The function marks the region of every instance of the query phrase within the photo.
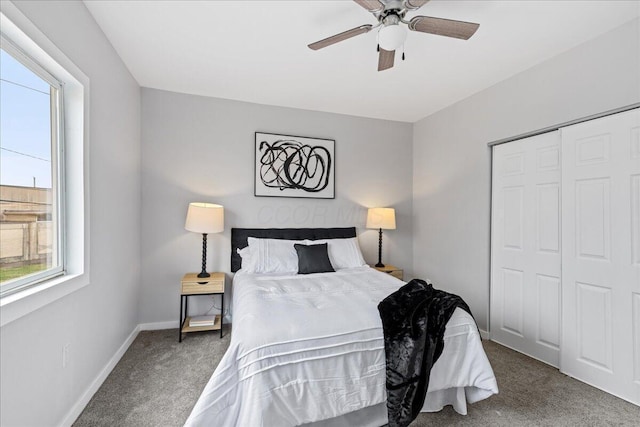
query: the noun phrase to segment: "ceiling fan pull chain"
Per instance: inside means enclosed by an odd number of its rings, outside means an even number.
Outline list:
[[[402,47],[403,48],[402,55],[402,61],[406,60],[405,59],[405,56],[404,43]]]
[[[377,48],[377,52],[381,51],[380,50],[380,47],[378,43]]]

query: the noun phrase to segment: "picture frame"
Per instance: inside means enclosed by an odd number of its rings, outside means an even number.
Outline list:
[[[335,199],[335,140],[321,138],[307,137],[261,132],[255,132],[254,197],[277,197],[331,199]]]

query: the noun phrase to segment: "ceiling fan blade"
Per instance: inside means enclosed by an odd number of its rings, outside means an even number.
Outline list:
[[[409,10],[416,10],[423,6],[425,4],[429,2],[431,0],[406,0],[405,3],[405,7]]]
[[[370,12],[380,12],[384,10],[385,6],[381,1],[377,0],[352,0],[356,3]]]
[[[474,34],[479,27],[479,24],[447,19],[423,16],[415,16],[409,23],[409,29],[415,31],[467,40]]]
[[[378,71],[382,71],[393,67],[394,65],[395,51],[388,51],[381,48],[380,47],[379,54]]]
[[[313,50],[317,50],[331,45],[347,39],[351,38],[355,36],[369,32],[373,26],[370,24],[366,24],[346,31],[329,37],[319,41],[309,44],[308,47]]]

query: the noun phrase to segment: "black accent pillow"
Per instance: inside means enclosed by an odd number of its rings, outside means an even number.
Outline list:
[[[326,242],[322,244],[309,245],[299,244],[293,244],[298,256],[298,274],[305,274],[329,272],[335,272],[328,255],[328,246]]]

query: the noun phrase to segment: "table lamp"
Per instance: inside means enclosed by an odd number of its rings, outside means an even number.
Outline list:
[[[215,204],[197,202],[193,202],[189,204],[185,225],[186,230],[198,233],[202,233],[203,237],[202,256],[202,270],[197,277],[202,278],[207,278],[211,275],[206,272],[207,240],[207,234],[212,233],[218,233],[224,231],[224,210],[223,206]]]
[[[395,214],[395,209],[391,208],[369,208],[368,211],[366,224],[366,228],[379,228],[379,254],[378,263],[374,266],[379,267],[385,267],[381,260],[382,248],[382,229],[396,229]]]

